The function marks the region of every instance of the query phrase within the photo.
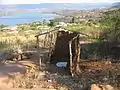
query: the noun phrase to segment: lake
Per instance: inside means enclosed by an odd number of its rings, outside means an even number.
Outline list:
[[[59,9],[57,10],[66,9],[73,9],[84,10],[100,8],[104,7],[108,7],[112,5],[112,3],[42,3],[40,4],[17,4],[13,5],[15,4],[11,5],[0,5],[0,11],[2,11],[6,9],[7,10],[15,10],[13,9],[18,10],[16,9],[21,10],[27,10],[34,9],[32,10],[37,9],[52,9],[50,10]],[[38,21],[43,21],[45,19],[47,20],[55,18],[57,15],[49,13],[32,12],[27,12],[25,13],[19,14],[11,16],[6,16],[0,17],[0,24],[14,25],[18,24],[31,22]]]
[[[33,12],[27,12],[23,13],[10,16],[4,16],[0,17],[0,24],[3,24],[11,26],[18,24],[27,23],[38,21],[43,21],[45,18],[45,20],[49,20],[55,18],[57,15],[51,13],[47,13]]]

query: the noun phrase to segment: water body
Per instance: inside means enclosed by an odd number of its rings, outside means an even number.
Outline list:
[[[9,9],[13,10],[16,9],[20,10],[19,9],[25,10],[32,9],[40,9],[44,8],[49,9],[77,9],[84,10],[93,9],[97,8],[108,7],[112,5],[112,3],[44,3],[40,4],[24,4],[8,5],[0,5],[0,11],[2,11],[4,7],[5,10]],[[11,16],[6,16],[0,17],[0,24],[13,25],[24,23],[32,22],[37,21],[41,21],[45,19],[47,20],[55,18],[56,15],[54,14],[48,13],[32,12],[28,12],[24,13]]]
[[[27,13],[18,14],[10,16],[4,16],[0,17],[0,24],[3,24],[11,26],[18,24],[27,23],[38,21],[43,21],[45,18],[45,20],[49,20],[55,18],[57,15],[49,13],[45,13],[35,12],[25,12]]]

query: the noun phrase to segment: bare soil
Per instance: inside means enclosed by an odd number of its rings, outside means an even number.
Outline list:
[[[27,59],[20,61],[16,62],[12,61],[10,61],[5,64],[1,64],[0,67],[0,90],[7,90],[8,87],[9,89],[10,90],[88,90],[88,89],[90,85],[95,83],[100,84],[107,84],[111,85],[115,87],[119,87],[120,79],[120,64],[118,63],[113,63],[105,61],[83,61],[80,63],[80,67],[82,71],[83,72],[79,75],[75,77],[72,77],[68,74],[67,74],[65,69],[63,67],[62,69],[57,67],[54,65],[43,64],[44,67],[42,71],[39,71],[36,57],[35,58]]]

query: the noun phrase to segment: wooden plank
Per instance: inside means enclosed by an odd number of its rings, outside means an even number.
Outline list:
[[[79,39],[79,35],[78,35],[73,38],[72,39],[69,43],[69,48],[70,52],[69,50],[70,54],[70,71],[72,76],[75,76],[73,75],[81,73],[80,66],[79,68],[80,56],[80,50]],[[75,55],[73,58],[72,51],[72,43],[76,44],[75,45]]]
[[[70,72],[72,76],[74,76],[73,71],[73,65],[72,60],[73,62],[72,57],[72,42],[70,40],[69,44],[69,48],[70,60],[70,65],[69,69],[70,67]]]
[[[34,37],[36,37],[47,34],[53,32],[62,31],[66,31],[67,29],[68,32],[72,32],[72,31],[65,28],[54,28],[56,29],[43,33],[39,33],[39,34]],[[93,38],[91,37],[90,36],[86,34],[81,32],[76,32],[79,34],[86,36],[90,38]],[[63,30],[58,30],[61,29]],[[74,30],[73,32],[75,32]]]
[[[80,56],[80,50],[81,48],[79,44],[79,36],[77,39],[77,54],[76,67],[76,72],[81,73],[80,66],[79,68]]]
[[[60,30],[58,29],[54,29],[56,30],[52,30],[44,33],[41,33],[35,36],[36,37],[43,35],[48,34],[52,32],[56,32]]]

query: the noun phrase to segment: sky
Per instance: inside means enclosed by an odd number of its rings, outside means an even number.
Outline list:
[[[120,2],[120,0],[0,0],[0,4],[34,4],[47,3],[93,3],[106,2],[111,2],[109,3],[114,2]]]

